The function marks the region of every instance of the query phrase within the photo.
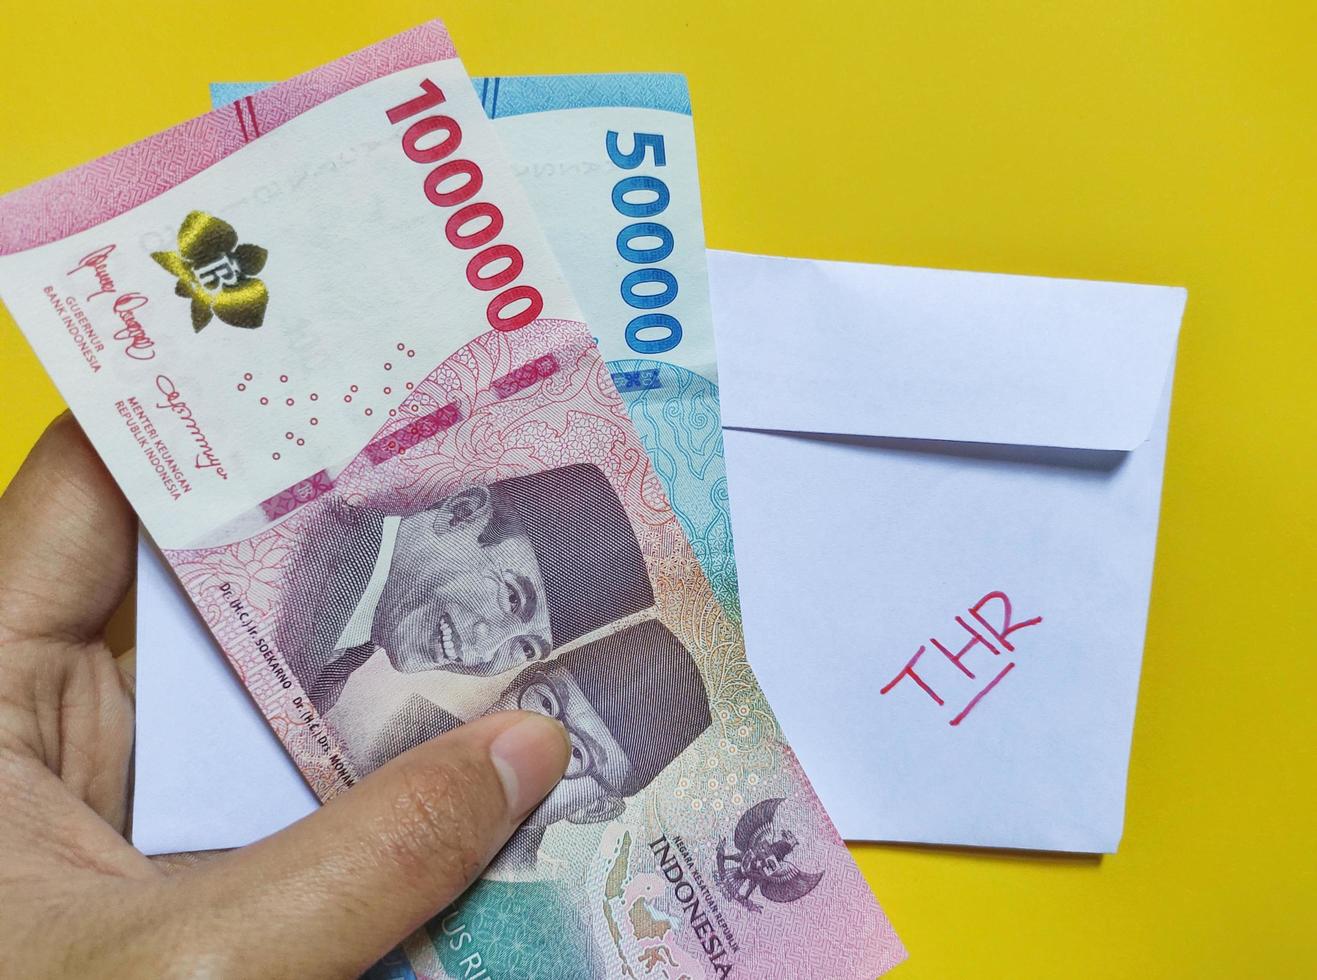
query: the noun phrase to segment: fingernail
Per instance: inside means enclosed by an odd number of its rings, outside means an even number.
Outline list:
[[[521,719],[499,734],[490,745],[491,760],[500,777],[511,814],[519,820],[542,800],[560,780],[565,770],[570,744],[564,728],[557,720],[528,712]]]

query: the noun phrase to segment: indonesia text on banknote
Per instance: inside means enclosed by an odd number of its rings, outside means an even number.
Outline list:
[[[407,970],[426,976],[506,975],[629,976],[868,977],[900,959],[900,946],[786,746],[744,660],[739,631],[717,603],[441,25],[432,23],[0,201],[0,292],[169,560],[248,688],[318,794],[327,799],[411,744],[485,711],[514,705],[559,716],[574,736],[573,769],[466,899],[406,944]],[[625,133],[619,152],[634,153],[644,140]]]

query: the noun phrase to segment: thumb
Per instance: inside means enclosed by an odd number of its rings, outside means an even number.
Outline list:
[[[199,931],[184,948],[210,949],[219,957],[241,957],[232,965],[274,976],[357,976],[461,894],[500,849],[518,825],[560,779],[569,760],[569,742],[561,725],[550,718],[527,712],[506,712],[479,719],[404,753],[317,812],[273,836],[216,861],[192,881],[204,913],[184,917]]]
[[[0,629],[20,636],[86,639],[99,635],[132,582],[137,522],[121,491],[72,416],[66,412],[48,427],[0,499]]]

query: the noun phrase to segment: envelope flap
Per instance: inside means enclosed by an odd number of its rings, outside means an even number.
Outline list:
[[[768,257],[709,250],[709,274],[718,348],[723,423],[726,427],[1110,450],[1132,450],[1147,438],[1170,371],[1186,297],[1183,288]]]

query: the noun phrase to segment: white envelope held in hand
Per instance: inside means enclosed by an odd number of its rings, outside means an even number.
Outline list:
[[[720,367],[723,424],[748,657],[796,750],[844,837],[1093,852],[1114,852],[1121,836],[1127,768],[1152,571],[1176,342],[1186,296],[1184,289],[773,258],[711,251],[709,259]]]

